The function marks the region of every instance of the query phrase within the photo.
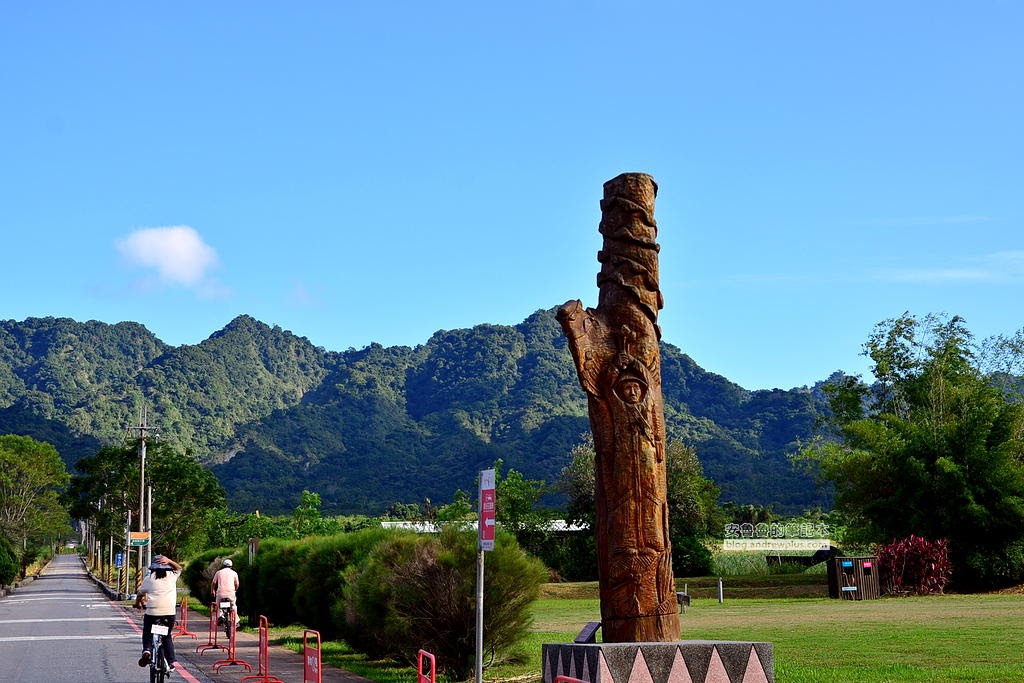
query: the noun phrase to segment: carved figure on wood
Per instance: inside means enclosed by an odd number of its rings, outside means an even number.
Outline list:
[[[653,214],[657,185],[649,174],[625,173],[605,183],[599,232],[605,237],[598,259],[602,266],[598,276],[599,300],[597,309],[585,309],[579,299],[565,303],[556,314],[568,341],[581,386],[588,396],[589,417],[595,445],[597,543],[603,636],[604,642],[660,642],[678,640],[679,628],[669,534],[665,455],[665,436],[657,316],[664,303],[659,287],[657,229]]]

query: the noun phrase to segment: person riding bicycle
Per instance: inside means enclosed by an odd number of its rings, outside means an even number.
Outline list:
[[[149,567],[150,573],[143,581],[138,591],[134,605],[135,609],[146,609],[143,621],[143,651],[138,663],[140,667],[147,666],[153,659],[153,640],[152,627],[154,623],[166,624],[170,630],[174,628],[177,603],[177,595],[176,582],[182,571],[182,565],[163,555],[156,555]],[[176,659],[172,637],[163,638],[165,654],[171,671],[175,669]]]
[[[231,559],[225,559],[222,564],[222,568],[214,574],[211,584],[211,591],[214,595],[216,604],[219,605],[221,601],[230,601],[235,608],[235,625],[237,626],[240,620],[237,613],[237,591],[239,587],[239,579],[238,575],[232,568],[233,563]]]

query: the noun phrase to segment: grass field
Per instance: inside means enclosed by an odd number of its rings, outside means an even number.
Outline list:
[[[681,618],[683,639],[767,641],[774,643],[776,680],[780,683],[839,682],[874,683],[900,681],[935,682],[1024,681],[1024,596],[1009,594],[989,594],[851,601],[831,600],[827,598],[727,599],[721,604],[712,598],[697,599]],[[535,631],[550,636],[549,643],[572,638],[582,623],[599,619],[596,599],[543,599],[535,605]]]
[[[840,601],[822,597],[730,599],[730,591],[740,591],[737,580],[727,583],[725,603],[719,604],[716,597],[697,597],[681,619],[683,639],[766,641],[774,643],[776,680],[780,683],[848,682],[853,683],[928,682],[1024,682],[1024,596],[1017,594],[953,595],[922,598],[886,598],[868,601]],[[534,604],[534,629],[519,661],[487,668],[484,679],[497,683],[508,681],[527,683],[540,680],[540,647],[543,643],[571,641],[585,622],[600,620],[595,584],[559,584],[546,587],[544,596]],[[414,680],[414,671],[388,662],[370,662],[347,650],[343,644],[325,644],[325,660],[381,683]],[[748,592],[768,590],[764,585],[747,586]],[[713,588],[717,597],[717,580],[708,582]]]

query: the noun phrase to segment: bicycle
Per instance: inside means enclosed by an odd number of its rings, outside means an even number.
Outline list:
[[[232,635],[232,631],[235,627],[234,610],[234,603],[229,600],[221,600],[218,605],[219,611],[218,623],[223,626],[227,640],[230,642]]]
[[[167,624],[157,622],[152,624],[151,631],[153,638],[153,652],[155,653],[150,662],[150,683],[164,683],[172,670],[168,663],[164,645],[165,638],[170,638],[170,628]]]

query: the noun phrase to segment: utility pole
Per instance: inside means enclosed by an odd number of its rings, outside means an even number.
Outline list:
[[[147,425],[147,409],[143,406],[140,410],[140,417],[139,426],[132,429],[138,433],[137,437],[140,466],[140,476],[138,524],[138,531],[141,538],[146,531],[150,532],[148,543],[139,546],[138,562],[138,569],[136,577],[136,589],[141,584],[144,568],[148,565],[152,550],[151,519],[147,516],[146,489],[146,441],[149,436],[149,429]]]

